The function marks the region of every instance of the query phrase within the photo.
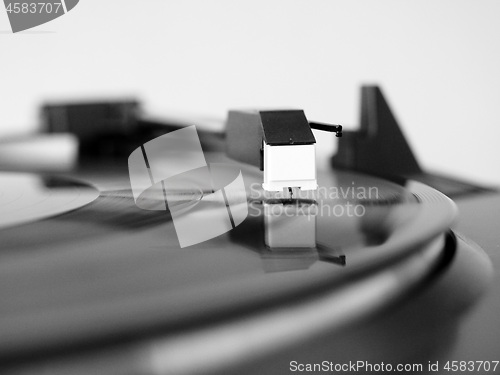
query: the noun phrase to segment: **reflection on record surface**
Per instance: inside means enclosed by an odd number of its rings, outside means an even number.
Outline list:
[[[73,210],[81,207],[91,202],[97,198],[99,194],[97,190],[89,186],[67,180],[55,178],[46,178],[32,174],[10,173],[0,173],[0,228],[12,227],[13,226],[42,219]]]

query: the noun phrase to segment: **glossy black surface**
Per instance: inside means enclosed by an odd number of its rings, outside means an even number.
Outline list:
[[[0,266],[0,296],[4,302],[0,307],[0,351],[15,352],[70,343],[74,344],[98,338],[144,332],[159,326],[170,329],[221,319],[233,314],[268,308],[288,300],[309,296],[326,288],[336,288],[357,277],[377,272],[418,251],[448,228],[455,215],[454,204],[439,193],[420,184],[403,187],[378,179],[356,174],[336,173],[320,176],[320,187],[377,187],[379,194],[372,199],[316,197],[316,201],[326,207],[334,205],[362,204],[367,213],[361,217],[340,217],[333,215],[316,215],[317,247],[302,253],[293,250],[276,252],[264,245],[262,216],[250,217],[233,231],[201,244],[180,249],[169,214],[139,210],[134,204],[125,179],[114,179],[110,173],[93,181],[102,192],[100,198],[81,209],[38,222],[0,231],[3,247]],[[250,192],[251,184],[260,180],[260,172],[242,167],[250,203],[254,201]],[[395,296],[405,291],[395,283]],[[412,281],[424,278],[426,271]]]

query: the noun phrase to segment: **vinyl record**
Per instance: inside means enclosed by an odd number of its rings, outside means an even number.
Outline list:
[[[0,177],[0,228],[10,227],[33,221],[39,220],[67,212],[81,207],[91,202],[97,198],[99,194],[97,190],[88,185],[66,179],[40,176],[35,174],[1,172]]]
[[[336,291],[348,287],[353,281],[373,277],[412,259],[410,269],[371,284],[370,296],[384,295],[382,299],[365,298],[360,294],[353,300],[344,302],[335,319],[341,320],[354,315],[353,309],[362,315],[369,312],[383,301],[387,303],[426,278],[440,262],[445,232],[455,216],[455,206],[448,198],[425,185],[409,182],[404,186],[369,176],[339,172],[320,175],[318,195],[282,201],[277,204],[259,190],[261,175],[257,170],[241,166],[246,188],[249,210],[246,220],[231,231],[194,246],[180,248],[172,216],[168,211],[146,211],[137,207],[124,178],[122,186],[107,184],[102,176],[92,182],[99,186],[108,186],[92,203],[51,218],[4,229],[0,233],[3,248],[0,265],[0,350],[4,353],[16,353],[84,343],[90,340],[103,340],[154,331],[169,332],[185,325],[193,326],[278,305],[319,293],[323,290]],[[22,179],[36,180],[35,176],[15,176],[18,187]],[[299,237],[287,227],[301,228]],[[73,200],[88,203],[93,194],[85,193],[86,200]],[[285,215],[286,209],[293,211],[290,219]]]

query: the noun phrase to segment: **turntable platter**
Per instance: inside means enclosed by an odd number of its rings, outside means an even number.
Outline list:
[[[259,173],[242,166],[251,210],[245,222],[230,232],[195,246],[180,248],[170,216],[165,212],[142,211],[135,206],[130,189],[102,192],[100,197],[81,208],[51,218],[0,230],[3,250],[0,265],[0,349],[5,353],[45,349],[61,345],[75,345],[90,340],[116,338],[160,328],[164,332],[183,326],[218,320],[230,314],[241,314],[319,293],[326,288],[330,291],[343,288],[354,280],[370,277],[411,257],[417,260],[417,271],[398,274],[403,280],[390,280],[391,293],[385,294],[392,300],[427,277],[437,266],[441,257],[445,232],[455,217],[455,206],[447,197],[423,184],[410,182],[403,186],[373,177],[337,171],[319,176],[320,186],[339,188],[335,192],[316,197],[319,208],[344,207],[343,215],[318,211],[314,218],[316,225],[316,248],[270,248],[265,242],[267,228],[261,201],[252,197],[249,186],[260,179]],[[345,194],[348,188],[376,188],[377,194],[371,197]],[[360,205],[364,215],[347,216],[347,204]],[[353,313],[348,308],[342,314]]]

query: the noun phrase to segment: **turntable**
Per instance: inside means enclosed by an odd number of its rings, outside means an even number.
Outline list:
[[[199,143],[179,138],[196,120],[159,121],[145,118],[137,101],[46,105],[43,109],[46,134],[30,139],[4,141],[0,146],[0,208],[0,299],[0,353],[2,374],[90,374],[217,374],[226,373],[353,372],[459,372],[462,360],[477,373],[500,372],[499,284],[492,271],[498,266],[499,239],[497,230],[500,199],[497,189],[422,171],[378,86],[363,87],[360,130],[343,133],[329,169],[316,171],[312,127],[341,132],[341,127],[309,122],[302,111],[230,111],[226,133],[211,132],[198,125]],[[169,158],[195,151],[204,155],[200,160],[189,154],[193,167],[178,171],[180,159],[169,164],[178,172],[155,167],[156,160],[166,165]],[[53,143],[80,146],[44,162]],[[152,140],[169,140],[171,146],[153,148]],[[45,150],[35,151],[44,142],[49,143]]]

